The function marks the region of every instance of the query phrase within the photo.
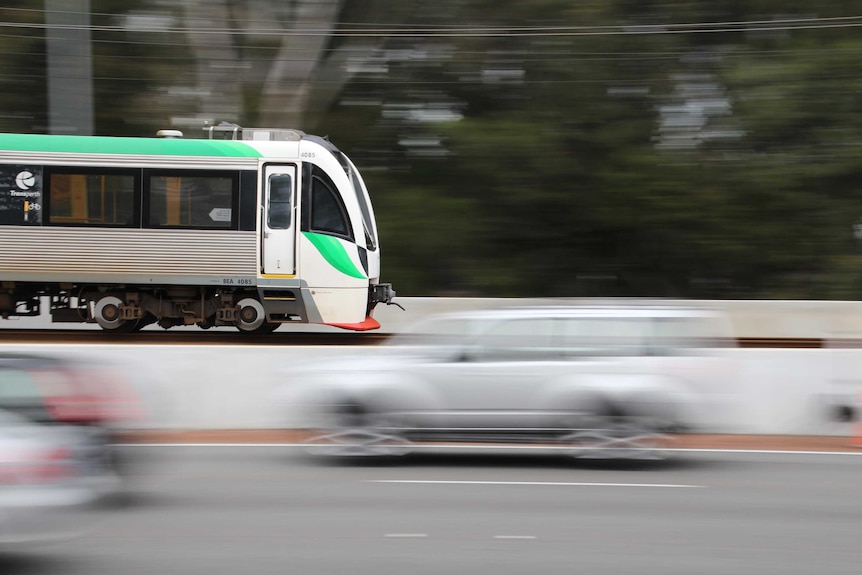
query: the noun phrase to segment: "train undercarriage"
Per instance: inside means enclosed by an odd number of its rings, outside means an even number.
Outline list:
[[[285,323],[300,323],[306,320],[301,298],[295,290],[261,290],[254,288],[220,288],[189,286],[158,286],[38,285],[3,282],[0,292],[0,314],[1,318],[39,316],[47,305],[53,322],[96,323],[104,330],[119,333],[135,332],[149,325],[156,324],[165,329],[178,326],[197,326],[204,329],[220,326],[232,326],[245,333],[254,334],[270,333]]]

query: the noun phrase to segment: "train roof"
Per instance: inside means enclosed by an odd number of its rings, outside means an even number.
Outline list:
[[[0,138],[0,155],[4,152],[60,153],[75,154],[108,154],[112,155],[210,157],[241,158],[258,158],[266,156],[260,143],[231,140],[125,137],[25,134],[17,134],[1,133]]]

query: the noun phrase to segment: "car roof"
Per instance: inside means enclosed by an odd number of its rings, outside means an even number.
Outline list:
[[[614,306],[602,305],[557,305],[551,306],[510,307],[486,309],[457,312],[450,312],[437,317],[462,318],[466,319],[485,320],[532,318],[685,318],[700,317],[705,318],[722,317],[717,311],[692,307],[645,305],[618,305]]]

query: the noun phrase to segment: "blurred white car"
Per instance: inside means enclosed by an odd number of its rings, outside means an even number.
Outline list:
[[[81,534],[88,526],[86,510],[116,484],[117,479],[91,463],[92,445],[80,429],[38,424],[15,414],[0,409],[0,549],[23,544],[69,538]]]
[[[666,434],[707,424],[720,402],[711,401],[732,389],[733,365],[721,348],[736,345],[727,317],[712,311],[655,305],[516,308],[459,313],[431,318],[393,337],[384,350],[327,361],[326,365],[291,371],[291,402],[305,418],[304,426],[315,434],[310,444],[321,447],[320,452],[344,455],[386,455],[408,452],[417,442],[436,441],[548,442],[572,448],[573,455],[643,454],[663,445]]]

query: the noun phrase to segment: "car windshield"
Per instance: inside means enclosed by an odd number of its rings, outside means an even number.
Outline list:
[[[0,368],[0,400],[17,402],[25,400],[39,399],[41,395],[38,388],[35,384],[29,371],[21,369],[11,368]]]
[[[468,317],[448,316],[436,316],[411,325],[389,339],[386,344],[392,348],[439,347],[449,347],[463,345],[475,334],[477,328],[475,321]]]
[[[718,317],[702,316],[693,316],[691,317],[677,317],[657,318],[654,323],[653,331],[654,337],[651,344],[654,349],[677,350],[697,350],[709,348],[726,347],[733,344],[735,340],[731,337],[727,328],[722,323]]]

